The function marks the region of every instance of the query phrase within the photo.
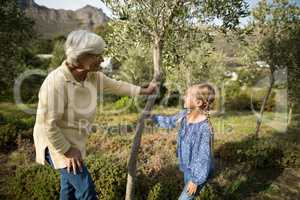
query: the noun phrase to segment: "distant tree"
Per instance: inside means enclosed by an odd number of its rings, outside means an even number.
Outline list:
[[[287,0],[275,0],[270,3],[266,0],[259,1],[258,7],[253,10],[253,15],[254,19],[253,24],[256,41],[252,44],[256,47],[257,58],[266,62],[269,67],[269,86],[266,94],[263,100],[257,121],[257,124],[255,134],[258,138],[265,106],[271,94],[271,92],[275,82],[275,72],[282,68],[286,68],[299,71],[299,58],[300,54],[299,50],[300,42],[299,40],[300,36],[300,8],[292,2]],[[289,74],[289,79],[294,81],[290,86],[291,91],[299,94],[299,86],[298,81],[294,74]],[[295,99],[291,98],[291,104],[296,103]]]
[[[5,92],[11,93],[14,82],[14,80],[20,72],[21,73],[24,69],[25,62],[23,57],[26,56],[26,47],[34,36],[33,26],[34,22],[30,18],[26,17],[24,12],[19,8],[16,0],[1,0],[0,13],[0,42],[1,46],[0,57],[0,85],[1,95],[10,95],[2,93]]]

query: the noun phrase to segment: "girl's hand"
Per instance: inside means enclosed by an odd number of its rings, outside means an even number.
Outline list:
[[[195,184],[191,181],[189,181],[188,184],[187,188],[187,192],[190,196],[194,195],[197,189],[197,185]]]

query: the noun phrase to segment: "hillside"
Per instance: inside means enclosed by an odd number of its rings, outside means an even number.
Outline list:
[[[43,36],[47,38],[54,36],[65,35],[71,31],[78,28],[87,29],[91,30],[107,22],[109,19],[102,10],[89,5],[77,10],[73,11],[72,10],[54,9],[48,8],[44,6],[41,6],[34,2],[34,0],[19,0],[19,5],[25,12],[28,16],[35,20],[35,30]]]

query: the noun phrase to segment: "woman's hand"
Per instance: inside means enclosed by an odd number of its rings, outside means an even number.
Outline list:
[[[195,194],[195,193],[197,189],[197,185],[195,184],[191,181],[189,181],[188,184],[187,188],[187,192],[190,196]]]
[[[83,162],[82,158],[81,153],[78,149],[72,147],[64,154],[66,158],[65,157],[65,161],[67,166],[68,174],[69,172],[70,174],[71,168],[73,172],[75,176],[78,168],[79,169],[81,173],[83,170],[82,171]]]
[[[149,95],[154,94],[157,89],[158,89],[159,83],[154,81],[151,81],[148,86],[147,88],[141,88],[141,90],[140,94],[143,95]]]

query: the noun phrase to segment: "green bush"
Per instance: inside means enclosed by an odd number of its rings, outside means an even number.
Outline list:
[[[14,124],[3,124],[5,125],[0,125],[0,147],[3,147],[7,145],[15,144],[17,136],[17,132],[16,127]]]
[[[196,200],[215,200],[220,199],[216,193],[213,189],[213,188],[210,184],[206,184],[202,190],[199,196],[199,197],[196,198]]]
[[[266,89],[257,89],[252,91],[250,88],[246,88],[242,90],[240,85],[237,83],[231,83],[233,84],[227,86],[225,89],[225,108],[228,110],[248,111],[253,109],[259,111],[266,93]],[[277,94],[273,91],[270,96],[265,107],[265,111],[271,111],[274,109],[275,105],[275,94]]]
[[[0,114],[0,147],[11,146],[12,146],[16,145],[16,141],[19,134],[22,138],[24,138],[32,140],[32,132],[35,121],[34,117],[30,117],[10,116],[5,116],[4,118],[4,115]]]
[[[151,189],[148,195],[147,200],[159,200],[174,199],[178,199],[183,189],[183,185],[177,183],[180,180],[176,180],[170,177],[166,177],[162,180],[155,184]],[[206,184],[202,189],[199,195],[197,196],[196,196],[195,200],[215,200],[219,199],[215,192],[210,184]]]
[[[254,109],[258,111],[259,111],[266,94],[266,89],[260,89],[252,92],[252,104]],[[265,111],[273,111],[275,107],[275,96],[276,94],[274,90],[273,90],[270,95],[266,105],[265,106]],[[250,98],[251,100],[251,94],[248,94],[248,95]]]
[[[96,190],[99,196],[99,199],[111,200],[115,200],[124,199],[126,190],[126,176],[127,178],[126,169],[126,165],[122,164],[111,159],[96,155],[91,155],[86,159],[86,163],[93,180],[95,184]]]
[[[299,168],[300,166],[300,158],[299,149],[296,148],[290,145],[289,146],[285,146],[284,149],[285,149],[284,154],[282,160],[282,164],[284,167],[288,167]]]
[[[225,188],[224,194],[224,198],[227,200],[238,200],[242,199],[242,197],[239,190],[244,186],[244,181],[243,181],[239,179],[235,180]]]
[[[28,104],[29,103],[34,103],[38,102],[38,93],[42,83],[45,78],[44,76],[38,75],[31,75],[31,76],[26,78],[22,83],[21,88],[21,95],[20,93],[23,102]]]
[[[246,93],[242,93],[240,92],[234,96],[230,97],[227,98],[226,101],[225,105],[226,109],[231,110],[243,111],[247,110],[251,110],[251,99]]]
[[[260,139],[262,140],[256,140],[253,138],[239,143],[227,143],[223,145],[218,149],[216,151],[216,156],[219,156],[223,160],[233,162],[246,162],[250,164],[254,168],[259,169],[275,167],[281,167],[282,165],[283,151],[277,143],[271,141]]]
[[[179,196],[182,190],[181,185],[178,184],[178,180],[174,180],[173,178],[169,177],[165,177],[165,179],[158,182],[159,183],[154,184],[152,188],[150,190],[148,195],[147,200],[158,200],[173,199],[177,199]]]
[[[26,200],[30,199],[41,200],[48,200],[59,199],[59,174],[57,170],[53,170],[50,166],[35,165],[30,167],[21,167],[16,170],[15,175],[10,181],[9,185],[11,190],[10,193],[14,195],[15,199],[20,200]]]
[[[125,96],[123,97],[122,97],[118,100],[115,102],[115,106],[114,106],[116,110],[125,110],[125,108],[127,112],[137,112],[138,110],[136,106],[135,105],[134,99],[127,97],[129,96]]]

